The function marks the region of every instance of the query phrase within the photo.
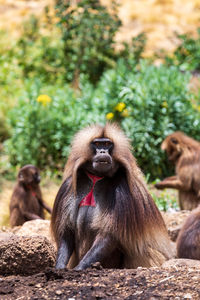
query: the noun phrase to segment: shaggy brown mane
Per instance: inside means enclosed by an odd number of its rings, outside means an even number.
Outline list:
[[[142,172],[138,167],[135,159],[131,152],[132,148],[128,139],[120,128],[115,124],[107,123],[104,127],[97,125],[93,125],[85,128],[77,133],[72,141],[71,152],[65,167],[64,178],[63,184],[56,199],[52,219],[52,227],[53,233],[58,245],[66,226],[72,229],[72,216],[77,215],[79,211],[78,204],[74,203],[79,185],[77,180],[83,165],[88,161],[92,161],[92,151],[90,145],[93,140],[99,138],[107,138],[111,140],[114,145],[112,153],[112,159],[119,163],[119,168],[111,178],[105,176],[105,182],[109,182],[108,193],[114,193],[114,199],[107,199],[108,203],[101,208],[101,202],[92,219],[90,226],[93,231],[97,232],[103,236],[111,235],[121,246],[123,252],[127,254],[126,258],[124,261],[124,267],[149,266],[158,265],[171,256],[171,251],[166,229],[163,219],[152,198],[148,192],[144,181]],[[66,212],[61,217],[59,211]]]

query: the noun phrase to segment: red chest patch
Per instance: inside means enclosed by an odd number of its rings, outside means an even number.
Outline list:
[[[104,178],[102,177],[100,177],[87,173],[88,177],[92,180],[93,186],[92,184],[92,189],[90,191],[81,201],[79,205],[79,207],[84,206],[91,206],[95,207],[96,205],[94,198],[93,192],[94,188],[96,182]]]
[[[29,185],[27,185],[28,189],[30,190],[32,195],[35,197],[37,196],[36,192],[34,191],[33,190],[31,186]]]

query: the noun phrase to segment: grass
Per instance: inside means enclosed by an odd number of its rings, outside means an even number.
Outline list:
[[[178,199],[178,191],[176,190],[171,189],[157,190],[153,185],[149,185],[149,189],[150,193],[159,209],[162,211],[169,211],[179,210]]]

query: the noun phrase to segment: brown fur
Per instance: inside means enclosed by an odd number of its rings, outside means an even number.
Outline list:
[[[175,171],[176,175],[171,177],[166,178],[162,181],[155,185],[160,189],[167,188],[171,188],[178,189],[179,193],[179,204],[181,209],[191,210],[197,207],[200,202],[200,143],[189,137],[185,135],[181,132],[175,132],[169,136],[162,142],[161,148],[167,152],[168,158],[175,166]]]
[[[77,185],[77,171],[86,161],[91,160],[92,155],[89,145],[94,138],[107,137],[114,143],[114,148],[112,158],[119,163],[125,168],[126,172],[127,183],[131,194],[131,199],[127,197],[117,203],[112,211],[106,211],[96,210],[90,226],[96,232],[104,236],[111,234],[120,244],[124,249],[125,257],[123,267],[132,268],[139,266],[149,267],[162,264],[167,259],[171,257],[171,251],[170,244],[164,222],[160,213],[148,192],[141,172],[136,163],[136,161],[131,152],[131,147],[129,142],[122,131],[115,125],[108,124],[104,127],[97,125],[90,126],[77,133],[72,143],[72,149],[65,168],[64,178],[70,181],[69,187],[70,191],[68,195],[65,199],[59,199],[54,205],[51,224],[52,231],[58,246],[66,226],[70,226],[70,218],[73,218],[73,211],[76,204],[72,203],[73,195],[76,195]],[[82,259],[73,253],[69,267],[73,267]],[[90,245],[84,245],[85,249],[79,249],[77,252],[85,254],[91,246],[92,240]],[[68,216],[66,215],[62,212],[68,212]]]
[[[29,220],[40,219],[44,219],[44,207],[51,214],[51,209],[46,205],[42,199],[41,191],[39,186],[39,182],[35,182],[34,176],[39,175],[39,170],[35,166],[27,165],[20,169],[18,176],[18,180],[11,197],[10,204],[9,209],[10,207],[10,223],[11,227],[21,225],[25,222]]]
[[[199,206],[194,210],[193,210],[189,216],[187,218],[178,236],[177,243],[177,256],[180,258],[196,259],[200,260],[200,206]]]

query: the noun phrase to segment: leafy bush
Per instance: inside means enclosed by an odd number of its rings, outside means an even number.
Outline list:
[[[176,130],[181,130],[200,141],[200,118],[199,111],[192,106],[191,101],[192,96],[188,89],[189,75],[178,71],[177,67],[167,67],[162,64],[159,68],[148,64],[142,60],[137,70],[130,71],[121,60],[116,68],[105,72],[96,87],[89,83],[86,76],[81,76],[80,85],[80,90],[75,93],[68,85],[62,86],[58,85],[42,87],[42,83],[37,81],[33,84],[28,82],[26,86],[26,91],[10,115],[10,125],[12,129],[12,135],[7,144],[7,152],[13,165],[22,165],[26,163],[33,163],[41,167],[49,166],[54,169],[59,169],[63,167],[67,158],[71,139],[75,132],[86,125],[96,122],[102,124],[108,119],[119,122],[130,139],[134,149],[134,153],[140,166],[146,174],[150,174],[151,179],[169,174],[169,168],[164,154],[160,148],[161,142],[167,135]],[[48,94],[53,101],[45,106],[36,100],[40,94]]]
[[[101,2],[97,0],[84,0],[78,1],[77,6],[74,6],[72,1],[65,0],[65,1],[56,0],[56,10],[59,20],[58,24],[62,32],[62,37],[64,44],[64,51],[65,59],[64,63],[66,70],[66,78],[69,82],[78,80],[80,74],[83,73],[88,75],[89,79],[93,82],[97,82],[104,70],[109,67],[113,66],[116,56],[114,48],[114,37],[116,32],[121,24],[121,23],[117,15],[116,6],[114,3],[112,14],[109,13],[107,8],[99,3]]]
[[[154,178],[158,176],[169,175],[169,167],[166,161],[165,156],[160,149],[160,145],[163,139],[169,134],[176,130],[180,130],[200,141],[200,115],[198,110],[191,103],[192,96],[188,89],[189,74],[182,74],[175,66],[167,67],[163,65],[159,67],[148,65],[144,60],[140,65],[140,70],[137,72],[125,72],[124,65],[120,65],[117,71],[112,70],[106,73],[101,80],[102,90],[105,89],[103,99],[110,99],[107,101],[110,112],[113,112],[113,120],[119,120],[126,133],[131,140],[134,148],[134,152],[139,164],[147,175],[148,172]],[[117,102],[126,104],[120,113],[116,108]],[[125,108],[128,116],[123,116]]]
[[[7,80],[5,75],[9,74],[3,70],[14,69],[16,73],[12,74],[22,82],[26,79],[31,78],[38,78],[45,83],[55,83],[55,81],[66,81],[73,84],[77,88],[81,74],[85,74],[92,83],[96,83],[105,70],[116,66],[116,62],[119,58],[123,58],[127,66],[138,63],[144,50],[146,42],[146,38],[144,34],[140,34],[132,39],[130,43],[122,43],[119,51],[116,52],[115,35],[121,24],[117,14],[117,5],[113,0],[111,12],[97,1],[80,0],[74,7],[71,1],[61,1],[57,0],[55,8],[56,18],[49,13],[48,6],[46,9],[45,18],[41,20],[33,15],[24,23],[20,38],[13,42],[9,49],[0,50],[0,67],[2,64],[2,75],[0,71],[0,81],[2,76],[5,84]],[[0,46],[5,37],[0,38]],[[55,26],[56,21],[58,26]]]
[[[172,190],[167,189],[162,191],[159,191],[151,190],[151,185],[149,185],[149,187],[150,193],[159,209],[163,211],[170,211],[179,210],[179,206],[177,200],[177,193]]]
[[[24,23],[22,35],[17,41],[15,46],[12,50],[12,54],[22,71],[22,78],[31,78],[38,77],[45,82],[54,82],[63,76],[64,71],[63,64],[64,57],[63,52],[63,44],[61,39],[60,32],[53,27],[51,23],[51,18],[47,18],[46,24],[40,24],[39,20],[35,16],[31,16],[29,20]],[[48,28],[45,32],[43,27]]]
[[[21,166],[28,163],[31,163],[43,168],[47,166],[53,170],[59,170],[63,168],[69,149],[69,145],[72,137],[78,129],[98,119],[93,112],[91,103],[87,99],[83,100],[76,97],[74,91],[67,85],[61,88],[60,86],[47,86],[42,88],[41,82],[37,80],[33,83],[29,81],[26,84],[26,90],[20,98],[16,107],[10,112],[8,121],[11,128],[11,138],[4,143],[12,165],[17,165]],[[90,116],[87,121],[87,112],[90,108]]]
[[[200,27],[197,31],[198,34],[196,38],[191,37],[191,35],[187,34],[185,34],[177,35],[177,37],[180,41],[180,45],[179,45],[171,56],[166,56],[166,62],[169,64],[174,64],[179,66],[182,71],[184,71],[188,70],[193,71],[195,70],[200,71]]]

